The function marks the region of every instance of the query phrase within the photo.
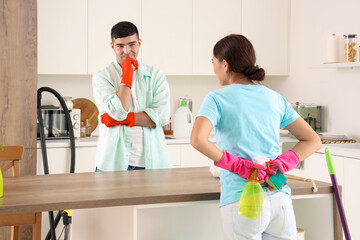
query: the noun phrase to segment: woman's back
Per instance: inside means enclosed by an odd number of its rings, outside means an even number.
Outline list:
[[[279,148],[279,130],[290,122],[294,121],[298,116],[289,103],[278,93],[262,85],[252,85],[232,84],[222,89],[209,93],[204,102],[202,107],[199,112],[198,116],[206,116],[212,122],[215,132],[218,148],[226,150],[232,154],[243,158],[250,159],[258,155],[273,158],[278,156]]]

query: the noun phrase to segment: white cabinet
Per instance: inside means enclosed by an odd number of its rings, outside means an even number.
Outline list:
[[[268,75],[287,75],[288,68],[289,0],[226,0],[221,2],[214,0],[194,0],[172,1],[161,0],[145,1],[138,0],[132,1],[130,6],[128,1],[107,0],[103,1],[89,0],[69,1],[39,0],[38,5],[38,74],[92,74],[102,68],[115,59],[114,53],[110,46],[110,32],[113,25],[120,21],[130,21],[137,25],[140,37],[143,41],[140,50],[139,58],[143,62],[161,69],[167,75],[213,75],[211,60],[213,47],[215,43],[223,37],[231,33],[240,33],[251,39],[257,53],[258,64],[265,69]]]
[[[180,145],[167,145],[171,162],[172,162],[172,166],[176,168],[181,166],[181,149]]]
[[[351,233],[352,239],[360,239],[360,229],[357,227],[358,223],[358,214],[360,211],[360,205],[358,204],[358,200],[360,197],[360,191],[358,184],[356,180],[359,174],[358,172],[360,168],[360,160],[341,156],[332,155],[332,159],[334,164],[335,171],[338,184],[342,186],[342,199],[344,208],[346,215],[349,228]],[[299,170],[295,169],[289,172],[289,174],[305,177],[311,178],[312,179],[331,183],[331,179],[328,170],[326,161],[325,154],[321,153],[315,153],[305,160],[304,165],[304,169]]]
[[[71,153],[70,148],[47,148],[48,165],[50,174],[70,173],[70,154]],[[95,172],[95,165],[96,147],[76,147],[75,156],[75,173],[86,172]],[[45,239],[46,235],[49,230],[49,220],[47,212],[42,212],[42,222],[41,239]],[[39,175],[44,174],[43,167],[43,162],[41,150],[37,148],[37,174]],[[82,218],[78,216],[78,211],[82,210],[74,210],[73,213],[74,219],[72,227],[75,229],[82,228],[82,224],[86,224],[87,222],[84,223],[80,222]],[[60,221],[59,225],[56,229],[56,236],[59,237],[63,228],[62,221]],[[73,232],[74,239],[82,239],[76,237]],[[56,215],[57,211],[53,214]],[[90,239],[88,238],[82,238],[85,239]]]
[[[67,0],[62,1],[48,0],[38,0],[38,74],[85,74],[87,71],[87,0],[79,0],[75,1]]]
[[[214,75],[211,61],[213,54],[213,48],[217,41],[229,34],[236,33],[241,33],[241,1],[237,0],[226,0],[220,2],[216,0],[193,0],[193,64],[193,75]]]
[[[321,153],[315,153],[311,155],[311,156],[304,160],[304,164],[302,169],[294,169],[288,172],[288,174],[302,177],[309,178],[320,181],[327,182],[331,183],[331,179],[328,170],[325,154]],[[344,165],[348,160],[348,158],[339,156],[332,156],[333,161],[337,179],[338,183],[342,185],[344,181],[345,170]]]
[[[303,161],[303,169],[295,169],[288,172],[291,175],[299,176],[312,179],[331,183],[331,181],[327,166],[325,154],[321,153],[315,153]],[[332,156],[337,178],[339,184],[343,184],[343,179],[344,163],[347,158],[338,156]]]
[[[288,59],[289,37],[289,15],[290,1],[286,0],[242,0],[242,34],[248,38],[252,43],[255,49],[257,58],[257,63],[260,67],[264,68],[267,75],[288,75]]]
[[[360,190],[357,179],[359,178],[360,160],[356,159],[347,158],[344,162],[344,174],[343,179],[344,179],[342,191],[343,195],[343,201],[344,209],[346,214],[348,225],[351,235],[352,239],[360,239],[359,217],[360,209],[359,201],[360,197]],[[338,174],[337,170],[335,174]]]
[[[181,167],[200,167],[209,166],[214,163],[213,162],[213,161],[204,155],[194,148],[193,148],[191,144],[183,144],[185,145],[181,145]]]
[[[186,144],[168,144],[168,148],[173,167],[177,168],[178,167],[205,167],[209,166],[214,163],[213,162],[213,161],[192,147],[190,143]]]
[[[49,173],[52,174],[70,173],[70,165],[71,153],[70,148],[47,148],[48,165],[49,169]],[[84,172],[95,172],[95,165],[96,147],[76,147],[75,156],[75,173]],[[37,151],[37,174],[44,174],[43,167],[43,163],[41,150],[39,148]]]
[[[115,55],[113,50],[110,45],[111,41],[111,28],[117,23],[121,21],[129,21],[135,24],[138,28],[140,34],[142,33],[141,28],[141,0],[132,0],[130,5],[129,1],[121,0],[105,0],[101,1],[93,0],[88,0],[88,39],[87,37],[88,45],[88,73],[92,74],[103,68],[108,64],[115,60]]]
[[[142,38],[143,42],[142,47],[142,61],[147,64],[151,65],[162,70],[167,75],[189,75],[193,73],[192,53],[193,49],[192,40],[192,0],[175,1],[159,0],[154,0],[150,1],[142,1]]]

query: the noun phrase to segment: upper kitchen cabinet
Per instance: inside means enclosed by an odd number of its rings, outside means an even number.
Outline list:
[[[83,74],[87,73],[87,0],[79,0],[75,1],[67,0],[60,1],[52,0],[38,0],[38,74]]]
[[[192,0],[173,1],[163,0],[154,0],[150,1],[142,1],[142,61],[146,64],[148,64],[160,69],[167,75],[189,75],[193,74],[193,58],[192,29]]]
[[[258,64],[265,69],[267,75],[288,75],[288,70],[289,0],[226,0],[220,3],[215,0],[186,0],[178,1],[156,0],[149,1],[135,0],[130,3],[124,0],[82,0],[72,1],[38,0],[38,74],[92,74],[104,67],[116,58],[110,44],[111,40],[110,33],[112,26],[120,21],[130,21],[137,25],[142,43],[138,59],[144,63],[157,67],[167,75],[213,75],[211,62],[213,46],[221,38],[232,33],[239,33],[245,35],[253,44],[257,54]]]
[[[134,0],[130,2],[126,0],[105,0],[101,1],[95,0],[88,0],[88,39],[87,37],[88,45],[88,73],[92,74],[105,67],[106,65],[115,60],[115,55],[113,50],[110,45],[111,41],[111,28],[117,23],[121,21],[129,21],[135,24],[138,27],[140,38],[142,33],[141,24],[141,0]]]
[[[260,67],[264,68],[267,75],[288,75],[288,59],[289,37],[289,9],[290,5],[289,0],[242,0],[242,34],[248,38],[253,43],[257,57],[257,63]]]
[[[237,0],[227,0],[220,2],[217,0],[193,0],[193,57],[194,75],[214,75],[211,61],[213,54],[213,48],[217,41],[229,34],[236,33],[241,33],[241,1]]]

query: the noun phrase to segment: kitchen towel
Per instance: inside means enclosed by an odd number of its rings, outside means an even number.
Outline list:
[[[339,36],[337,36],[334,32],[332,35],[328,37],[327,44],[327,52],[326,63],[335,63],[339,62]]]

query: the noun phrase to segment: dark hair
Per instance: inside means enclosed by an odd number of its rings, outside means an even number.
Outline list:
[[[226,60],[229,65],[229,70],[237,73],[241,73],[248,77],[252,80],[260,81],[264,80],[265,76],[265,70],[255,65],[256,61],[255,51],[252,44],[247,38],[242,35],[236,34],[232,34],[223,38],[216,43],[213,49],[213,55],[220,61]]]
[[[113,26],[111,30],[111,39],[113,42],[113,39],[121,38],[131,36],[135,34],[136,34],[138,39],[139,39],[139,35],[137,27],[132,23],[127,21],[122,21]]]

